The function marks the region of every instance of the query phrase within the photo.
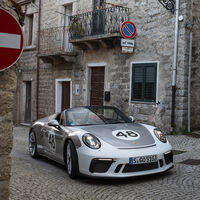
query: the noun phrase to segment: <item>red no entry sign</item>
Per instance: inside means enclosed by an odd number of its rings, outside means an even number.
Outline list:
[[[121,33],[124,38],[128,39],[132,39],[136,34],[136,27],[133,22],[129,21],[124,22],[121,26]]]
[[[4,70],[9,67],[13,65],[19,58],[22,52],[23,48],[23,33],[21,27],[15,18],[10,14],[6,11],[0,8],[0,71]]]

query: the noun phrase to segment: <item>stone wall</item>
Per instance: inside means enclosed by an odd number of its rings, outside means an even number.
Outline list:
[[[16,66],[18,65],[15,65],[10,68],[2,72],[0,72],[0,199],[1,199],[5,200],[9,198],[9,184],[10,176],[11,164],[11,160],[10,153],[12,148],[13,142],[13,114],[12,116],[13,108],[14,97],[16,86]],[[3,8],[8,11],[12,14],[17,18],[16,14],[12,9],[10,1],[6,0],[1,0],[0,3],[0,7]]]
[[[26,90],[26,81],[31,81],[31,90],[32,94],[31,105],[32,109],[31,110],[31,121],[37,120],[36,119],[36,65],[37,67],[36,60],[36,50],[34,49],[30,50],[24,49],[24,51],[21,58],[19,62],[19,66],[17,72],[17,78],[18,76],[17,82],[17,86],[15,98],[15,106],[16,104],[14,111],[14,123],[17,124],[24,122],[25,118],[25,108]]]
[[[39,75],[39,119],[55,112],[55,93],[56,79],[72,79],[72,106],[78,106],[83,105],[82,100],[82,76],[83,78],[82,69],[83,68],[80,64],[81,54],[76,58],[76,64],[66,62],[59,64],[50,63],[46,63],[40,58]],[[27,14],[34,13],[34,29],[35,31],[33,35],[34,39],[34,44],[30,47],[25,47],[22,57],[20,60],[20,66],[18,72],[18,80],[16,97],[15,118],[15,122],[18,123],[24,122],[25,112],[25,81],[32,81],[32,94],[31,107],[32,105],[31,114],[31,121],[36,120],[36,81],[37,53],[36,49],[37,41],[37,30],[38,10],[31,4],[27,6]],[[46,0],[41,2],[41,32],[45,31],[49,31],[50,28],[54,29],[55,27],[59,27],[64,26],[64,20],[65,16],[59,13],[64,13],[64,9],[63,4],[65,4],[66,0],[60,1],[55,2],[55,0]],[[57,53],[57,49],[53,48],[46,51],[41,48],[45,47],[49,47],[51,42],[45,37],[41,37],[41,44],[40,53],[52,54]],[[76,96],[74,93],[74,88],[75,84],[80,84],[80,94]],[[75,12],[77,3],[73,3],[73,12]],[[38,5],[38,1],[35,1],[35,4]],[[47,43],[42,46],[42,42]],[[53,35],[50,30],[49,34]],[[56,41],[56,38],[52,38],[55,40]]]
[[[76,57],[76,63],[72,63],[62,62],[60,64],[56,63],[46,63],[41,60],[40,64],[39,77],[39,118],[44,117],[53,113],[55,113],[55,105],[56,79],[71,79],[72,83],[72,107],[79,106],[83,105],[82,100],[82,78],[83,76],[82,71],[82,66],[80,65],[81,61],[81,54]],[[60,14],[64,12],[64,5],[67,4],[65,0],[56,2],[56,6],[54,0],[48,0],[42,1],[41,10],[41,31],[51,28],[64,26],[64,21],[65,15]],[[74,93],[74,89],[76,83],[80,85],[80,93],[77,97]],[[73,14],[76,10],[77,2],[72,1],[73,3]],[[53,50],[52,53],[59,53],[55,51],[57,50]],[[47,39],[46,42],[50,42]]]
[[[200,129],[200,122],[199,124],[200,118],[200,33],[200,1],[198,0],[194,0],[193,11],[193,20],[194,24],[193,29],[193,37],[192,60],[192,64],[191,83],[191,126],[192,130],[195,130]]]
[[[32,95],[31,104],[31,121],[37,120],[36,119],[36,80],[37,58],[37,50],[36,52],[37,40],[38,12],[37,7],[36,7],[31,4],[28,5],[23,7],[24,12],[26,8],[26,15],[33,14],[33,41],[31,46],[27,46],[25,41],[24,50],[21,58],[19,61],[19,66],[17,72],[17,86],[15,98],[14,117],[14,124],[18,124],[25,121],[25,110],[26,88],[26,82],[29,81],[31,82],[31,91]],[[24,30],[24,40],[28,39],[27,38],[26,32]],[[38,1],[35,1],[36,6],[38,3]],[[23,29],[26,30],[26,24]],[[26,18],[25,21],[26,23]]]
[[[175,15],[163,7],[158,1],[152,0],[111,0],[108,2],[128,7],[132,9],[130,19],[137,25],[137,34],[135,38],[135,48],[133,54],[122,54],[121,48],[117,47],[113,48],[103,48],[95,50],[90,50],[83,52],[79,52],[77,63],[71,64],[66,64],[54,65],[41,62],[40,69],[39,110],[39,117],[43,117],[54,112],[55,112],[55,80],[61,78],[71,78],[73,87],[73,106],[87,105],[87,65],[91,63],[105,62],[107,67],[107,75],[106,90],[111,90],[111,102],[106,104],[114,105],[120,108],[129,115],[134,115],[140,121],[156,125],[169,131],[171,120],[171,102],[172,74],[174,42]],[[175,121],[177,131],[185,131],[187,124],[187,79],[189,32],[185,27],[187,21],[189,16],[189,2],[186,0],[180,0],[180,15],[183,15],[184,19],[180,24],[177,70],[177,81]],[[157,103],[148,103],[130,102],[130,66],[132,62],[144,62],[146,61],[158,61],[159,65],[158,78],[159,78],[158,87]],[[55,0],[47,0],[42,1],[41,16],[41,31],[51,28],[63,26],[65,16],[60,13],[64,13],[64,6],[68,3],[73,3],[73,14],[88,12],[92,10],[92,0],[86,2],[86,0],[60,0],[55,2]],[[23,73],[19,73],[20,81],[19,85],[28,78],[32,78],[34,86],[36,83],[36,77],[35,70],[36,65],[34,58],[36,58],[34,50],[31,50],[24,53],[23,57],[21,67]],[[74,96],[74,86],[76,83],[80,84],[80,96]],[[36,97],[36,92],[33,96],[33,109],[32,120],[36,119],[35,105]],[[196,96],[193,100],[195,102],[197,98]],[[29,62],[32,58],[34,61]]]
[[[41,63],[40,67],[39,86],[40,84],[39,93],[39,118],[41,118],[51,114],[55,113],[55,105],[56,79],[71,79],[72,83],[72,107],[78,106],[82,106],[83,105],[82,98],[83,100],[82,85],[82,79],[83,75],[82,73],[81,66],[76,64],[67,63],[58,65],[56,65]],[[80,86],[80,93],[77,97],[74,93],[75,88],[75,84],[79,84]]]
[[[101,49],[98,51],[89,51],[85,52],[84,64],[86,73],[86,66],[90,63],[106,62],[108,69],[108,75],[107,84],[111,92],[111,105],[115,105],[130,115],[134,115],[138,121],[141,121],[156,125],[169,131],[170,130],[171,114],[171,101],[172,75],[174,40],[175,14],[173,14],[168,11],[157,1],[152,0],[134,1],[108,1],[116,4],[125,6],[132,9],[132,13],[130,18],[135,24],[137,28],[137,34],[135,38],[135,46],[134,53],[129,55],[122,54],[120,48],[110,49]],[[132,103],[129,102],[130,96],[130,66],[131,62],[143,62],[145,61],[159,61],[159,72],[158,95],[158,102],[161,104],[143,103],[136,102]],[[185,21],[187,18],[187,1],[182,0],[180,12],[184,17],[184,22],[180,22],[180,28],[178,56],[177,79],[176,114],[176,120],[177,130],[181,129],[185,129],[186,124],[185,123],[187,112],[187,108],[185,105],[187,101],[186,91],[187,79],[187,61],[186,57],[188,44],[187,39],[187,33],[185,29]],[[88,87],[86,81],[84,87]]]

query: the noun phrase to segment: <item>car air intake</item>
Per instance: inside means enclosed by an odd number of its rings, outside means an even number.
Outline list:
[[[168,164],[173,162],[173,154],[171,150],[170,152],[168,152],[164,153],[165,163]]]
[[[89,171],[93,173],[103,173],[107,172],[111,165],[113,161],[112,159],[93,159],[91,162],[90,166]]]

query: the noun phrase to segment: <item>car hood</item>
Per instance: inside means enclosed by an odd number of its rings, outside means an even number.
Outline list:
[[[124,148],[122,149],[129,148],[142,148],[146,147],[153,146],[155,145],[155,141],[148,129],[143,126],[140,124],[135,124],[137,123],[132,124],[128,123],[125,123],[121,124],[112,124],[100,125],[84,126],[80,127],[81,129],[86,131],[96,136],[104,141],[109,144],[117,148]],[[130,133],[131,130],[133,135],[131,136],[137,135],[137,137],[131,137],[126,133]]]

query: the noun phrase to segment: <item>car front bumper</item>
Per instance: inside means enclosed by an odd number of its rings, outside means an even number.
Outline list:
[[[171,145],[166,145],[161,151],[158,146],[154,146],[146,148],[136,149],[111,149],[107,153],[102,150],[93,150],[86,148],[88,147],[83,147],[77,150],[78,154],[79,164],[79,169],[80,173],[88,176],[99,177],[115,177],[117,178],[139,176],[151,174],[160,173],[168,170],[173,168],[173,158]],[[133,157],[148,156],[152,155],[157,155],[158,162],[139,164],[135,164],[133,165],[129,164],[129,158]]]

